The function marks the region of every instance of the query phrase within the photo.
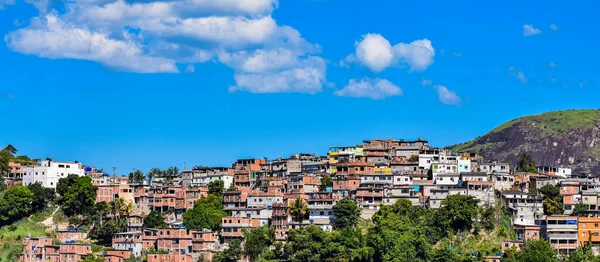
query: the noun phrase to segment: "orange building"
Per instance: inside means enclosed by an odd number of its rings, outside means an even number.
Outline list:
[[[579,245],[582,246],[591,239],[593,245],[595,246],[600,245],[600,218],[594,217],[580,217],[578,220],[578,237]]]

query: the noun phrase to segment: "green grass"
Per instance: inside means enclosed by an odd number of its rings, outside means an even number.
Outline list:
[[[35,222],[41,222],[43,221],[52,215],[52,213],[55,209],[54,205],[50,207],[48,207],[41,211],[37,212],[36,213],[32,215],[30,219]]]
[[[27,220],[27,217],[10,225],[0,228],[0,262],[9,261],[17,261],[19,255],[22,251],[23,247],[23,240],[28,234],[35,237],[40,236],[47,236],[47,234],[44,227],[36,222]]]
[[[592,128],[595,122],[600,121],[600,110],[567,110],[563,111],[557,111],[549,112],[537,115],[522,117],[505,123],[497,127],[487,134],[497,133],[518,123],[527,122],[535,123],[536,125],[542,132],[543,137],[575,129],[585,129]]]

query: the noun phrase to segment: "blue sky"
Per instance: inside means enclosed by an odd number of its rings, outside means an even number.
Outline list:
[[[513,118],[552,110],[598,108],[598,22],[593,12],[599,8],[597,1],[506,1],[496,4],[479,1],[452,3],[445,1],[374,1],[330,0],[314,1],[238,0],[127,1],[117,0],[75,1],[67,4],[46,0],[0,0],[0,32],[4,40],[0,46],[0,119],[5,125],[0,131],[0,144],[12,143],[23,153],[40,158],[53,156],[58,160],[75,160],[105,168],[116,166],[120,174],[135,168],[146,170],[154,166],[226,165],[241,157],[278,157],[300,152],[325,153],[330,145],[356,144],[369,138],[426,138],[434,145],[441,146],[469,140]]]

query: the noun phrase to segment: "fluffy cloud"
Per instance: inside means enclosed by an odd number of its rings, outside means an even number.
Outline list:
[[[154,57],[144,53],[141,47],[134,42],[112,39],[104,34],[92,32],[86,29],[76,28],[66,24],[55,16],[49,15],[34,22],[35,26],[15,31],[4,37],[8,47],[15,51],[27,54],[33,54],[43,57],[55,59],[60,58],[80,59],[98,62],[110,67],[123,70],[144,73],[179,72],[174,60],[158,57]]]
[[[14,0],[0,0],[0,10],[4,9],[5,6],[9,5],[13,5],[17,2]]]
[[[389,67],[396,66],[408,66],[411,70],[418,71],[422,71],[426,69],[434,62],[435,51],[430,40],[426,39],[418,40],[412,42],[408,44],[404,43],[399,43],[392,46],[389,41],[379,34],[366,34],[363,39],[355,44],[355,54],[350,54],[342,62],[343,65],[358,63],[369,68],[374,72],[380,72]]]
[[[438,94],[438,98],[443,104],[460,106],[461,102],[461,98],[453,91],[450,90],[444,86],[440,85],[436,86],[435,87],[435,88]]]
[[[236,85],[230,89],[261,93],[268,92],[296,92],[313,93],[321,91],[325,78],[326,66],[324,60],[317,56],[320,51],[320,47],[305,40],[298,31],[291,27],[278,24],[271,15],[278,5],[278,0],[182,0],[178,1],[164,0],[106,0],[64,1],[66,12],[46,12],[53,8],[53,0],[25,0],[37,7],[41,14],[47,13],[51,15],[33,18],[28,26],[8,34],[5,38],[8,47],[17,52],[55,59],[65,58],[95,61],[117,69],[140,73],[179,72],[177,65],[183,66],[185,72],[193,71],[193,64],[212,60],[223,63],[233,68]],[[265,86],[268,81],[277,82]]]
[[[551,68],[557,67],[556,63],[553,62],[549,62],[548,65],[548,67],[553,67]]]
[[[325,74],[326,70],[325,62],[321,57],[309,57],[300,59],[293,65],[277,68],[271,68],[263,70],[243,70],[236,71],[235,77],[236,85],[229,88],[229,92],[242,91],[246,91],[254,93],[268,93],[291,92],[296,92],[312,94],[322,91],[322,87],[326,82]]]
[[[527,83],[527,79],[523,72],[519,69],[513,66],[512,66],[508,68],[508,73],[513,76],[517,79],[521,81],[523,83]]]
[[[552,24],[549,26],[551,30],[555,31],[558,30],[558,26],[556,24]]]
[[[540,29],[535,28],[531,25],[526,25],[528,24],[524,25],[523,26],[523,36],[526,37],[539,34],[542,32]]]
[[[389,81],[385,79],[381,79],[377,78],[373,79],[366,77],[360,80],[355,79],[351,79],[347,85],[343,89],[335,91],[334,94],[339,96],[356,97],[363,97],[370,98],[376,100],[384,99],[384,98],[392,96],[399,96],[403,95],[402,89]]]

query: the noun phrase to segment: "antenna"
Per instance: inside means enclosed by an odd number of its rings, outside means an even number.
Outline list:
[[[184,162],[184,170],[187,170],[186,162]]]
[[[113,171],[113,177],[116,177],[116,171],[117,167],[111,167]]]

